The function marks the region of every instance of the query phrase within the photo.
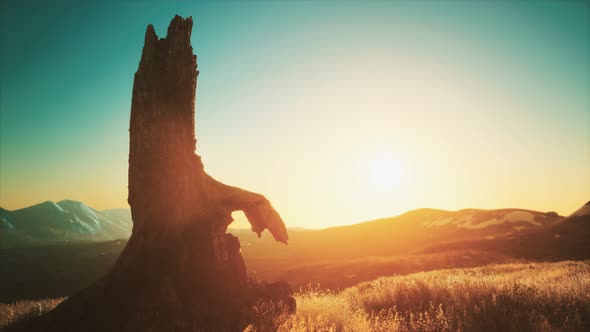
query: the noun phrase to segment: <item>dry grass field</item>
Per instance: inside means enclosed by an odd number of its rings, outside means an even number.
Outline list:
[[[374,331],[590,331],[590,262],[565,261],[556,263],[534,263],[493,265],[475,268],[442,270],[395,277],[381,278],[349,288],[339,293],[309,290],[301,292],[297,297],[298,310],[295,315],[271,322],[263,319],[255,326],[250,327],[252,331],[274,330],[283,331]]]
[[[310,288],[302,290],[297,294],[297,314],[289,316],[270,316],[265,313],[277,311],[272,304],[261,304],[258,308],[258,320],[246,331],[281,331],[285,332],[340,331],[360,332],[367,331],[590,331],[590,261],[565,261],[554,263],[526,263],[491,265],[482,267],[442,270],[376,279],[338,292],[333,292]],[[63,299],[47,299],[34,301],[20,301],[15,304],[0,304],[0,328],[19,321],[29,319],[54,308]]]
[[[0,303],[0,330],[12,324],[34,318],[50,311],[65,299],[63,298],[56,298],[54,299],[45,299],[24,301],[20,301],[10,304],[4,304]]]

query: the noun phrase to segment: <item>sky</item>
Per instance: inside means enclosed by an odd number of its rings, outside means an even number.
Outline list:
[[[590,199],[590,7],[585,1],[416,1],[364,1],[206,2],[108,1],[83,4],[73,1],[2,1],[0,67],[0,206],[13,210],[48,200],[76,199],[98,209],[127,207],[128,131],[133,77],[139,63],[146,26],[151,23],[162,38],[174,14],[194,17],[192,40],[199,68],[196,105],[197,153],[202,156],[207,172],[222,182],[264,194],[291,227],[320,228],[398,215],[408,210],[425,207],[453,210],[465,208],[520,208],[569,214]],[[240,223],[244,215],[234,214]]]

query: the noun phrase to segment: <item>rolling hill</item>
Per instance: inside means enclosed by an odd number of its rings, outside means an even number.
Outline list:
[[[518,257],[530,259],[560,260],[565,259],[586,259],[590,258],[590,212],[590,201],[569,216],[547,224],[542,227],[531,228],[515,236],[514,234],[501,236],[492,241],[487,241],[479,239],[473,239],[469,241],[448,243],[439,245],[433,245],[425,251],[429,252],[438,252],[452,250],[460,250],[468,248],[479,248],[486,251],[492,251]]]
[[[245,331],[396,331],[400,332],[433,331],[590,331],[590,261],[563,261],[550,263],[496,264],[472,268],[459,268],[422,272],[401,276],[385,277],[355,285],[340,292],[324,291],[312,288],[296,292],[297,313],[273,315],[266,304],[260,304],[252,323]],[[64,298],[22,301],[12,304],[0,304],[0,329],[11,324],[25,324],[38,315],[54,309]]]
[[[269,238],[258,239],[244,230],[231,231],[240,237],[243,253],[247,260],[249,270],[261,278],[271,280],[283,279],[298,285],[317,283],[329,288],[342,288],[383,275],[403,274],[443,268],[478,266],[491,263],[505,263],[520,262],[529,258],[542,259],[552,257],[552,249],[535,244],[529,246],[531,252],[506,250],[507,242],[512,241],[518,245],[518,240],[533,232],[546,233],[567,219],[552,212],[541,212],[519,209],[482,210],[474,209],[452,211],[421,209],[405,213],[400,216],[316,231],[290,232],[291,241],[288,247],[276,247]]]
[[[294,232],[291,237],[291,244],[287,247],[279,247],[272,250],[268,247],[273,242],[265,241],[257,241],[247,230],[231,231],[240,236],[245,253],[253,256],[271,258],[277,256],[284,258],[304,255],[313,260],[335,259],[404,254],[416,252],[438,244],[485,239],[491,240],[504,237],[516,237],[532,229],[539,229],[559,222],[565,218],[553,212],[546,213],[519,209],[484,210],[470,209],[455,211],[428,209],[420,209],[408,212],[396,217],[376,220],[353,225],[336,227],[314,231]]]
[[[109,241],[128,238],[131,233],[132,223],[129,209],[118,209],[99,211],[89,207],[83,203],[70,200],[64,200],[57,202],[48,201],[29,207],[12,211],[0,208],[0,248],[23,247],[82,241]]]
[[[520,209],[507,209],[491,210],[467,209],[456,211],[425,209],[410,211],[399,216],[321,230],[289,229],[290,244],[286,246],[278,245],[268,233],[259,238],[248,229],[229,229],[232,233],[240,238],[242,249],[250,273],[263,280],[287,280],[296,287],[318,283],[324,288],[344,288],[382,276],[403,274],[447,268],[464,268],[496,263],[517,263],[531,260],[544,261],[590,258],[590,223],[590,202],[569,216],[564,217],[552,212],[542,212]],[[5,231],[9,224],[28,236],[45,239],[57,236],[43,246],[29,244],[26,248],[0,246],[0,269],[3,273],[0,289],[0,302],[4,302],[33,297],[50,297],[63,296],[83,287],[102,275],[114,261],[125,245],[125,240],[103,242],[116,234],[114,225],[127,225],[130,221],[129,210],[98,211],[76,202],[64,201],[56,203],[48,202],[28,208],[27,218],[14,218],[20,215],[13,210],[7,219],[4,209],[2,216],[2,239],[15,230]],[[50,222],[36,223],[49,229],[34,230],[34,216],[40,216],[41,207],[53,213]],[[65,238],[64,232],[53,231],[59,226],[73,228]]]

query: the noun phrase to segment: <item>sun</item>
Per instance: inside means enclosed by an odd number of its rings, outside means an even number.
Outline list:
[[[369,166],[369,174],[371,183],[377,188],[382,189],[391,189],[399,185],[403,177],[403,169],[401,163],[393,157],[389,155],[382,155],[375,158],[371,159]]]

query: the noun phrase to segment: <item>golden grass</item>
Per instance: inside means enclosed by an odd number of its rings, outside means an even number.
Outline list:
[[[63,298],[56,298],[54,299],[45,299],[24,301],[20,301],[10,304],[4,304],[0,303],[0,329],[14,323],[32,318],[43,314],[52,310],[65,299]]]
[[[381,278],[349,288],[339,293],[314,289],[308,289],[297,294],[297,313],[293,315],[275,315],[281,310],[271,304],[261,304],[256,308],[258,319],[247,331],[313,332],[318,331],[378,331],[575,331],[590,331],[590,262],[565,261],[556,263],[537,263],[493,265],[476,268],[441,270],[394,277]],[[54,308],[62,299],[48,299],[35,301],[21,301],[14,304],[0,304],[0,329],[10,323],[37,316]]]
[[[298,310],[295,315],[274,320],[277,331],[467,331],[590,331],[590,262],[576,262],[568,261],[556,263],[507,264],[465,269],[440,270],[396,277],[381,278],[336,293],[308,290],[297,295]]]

